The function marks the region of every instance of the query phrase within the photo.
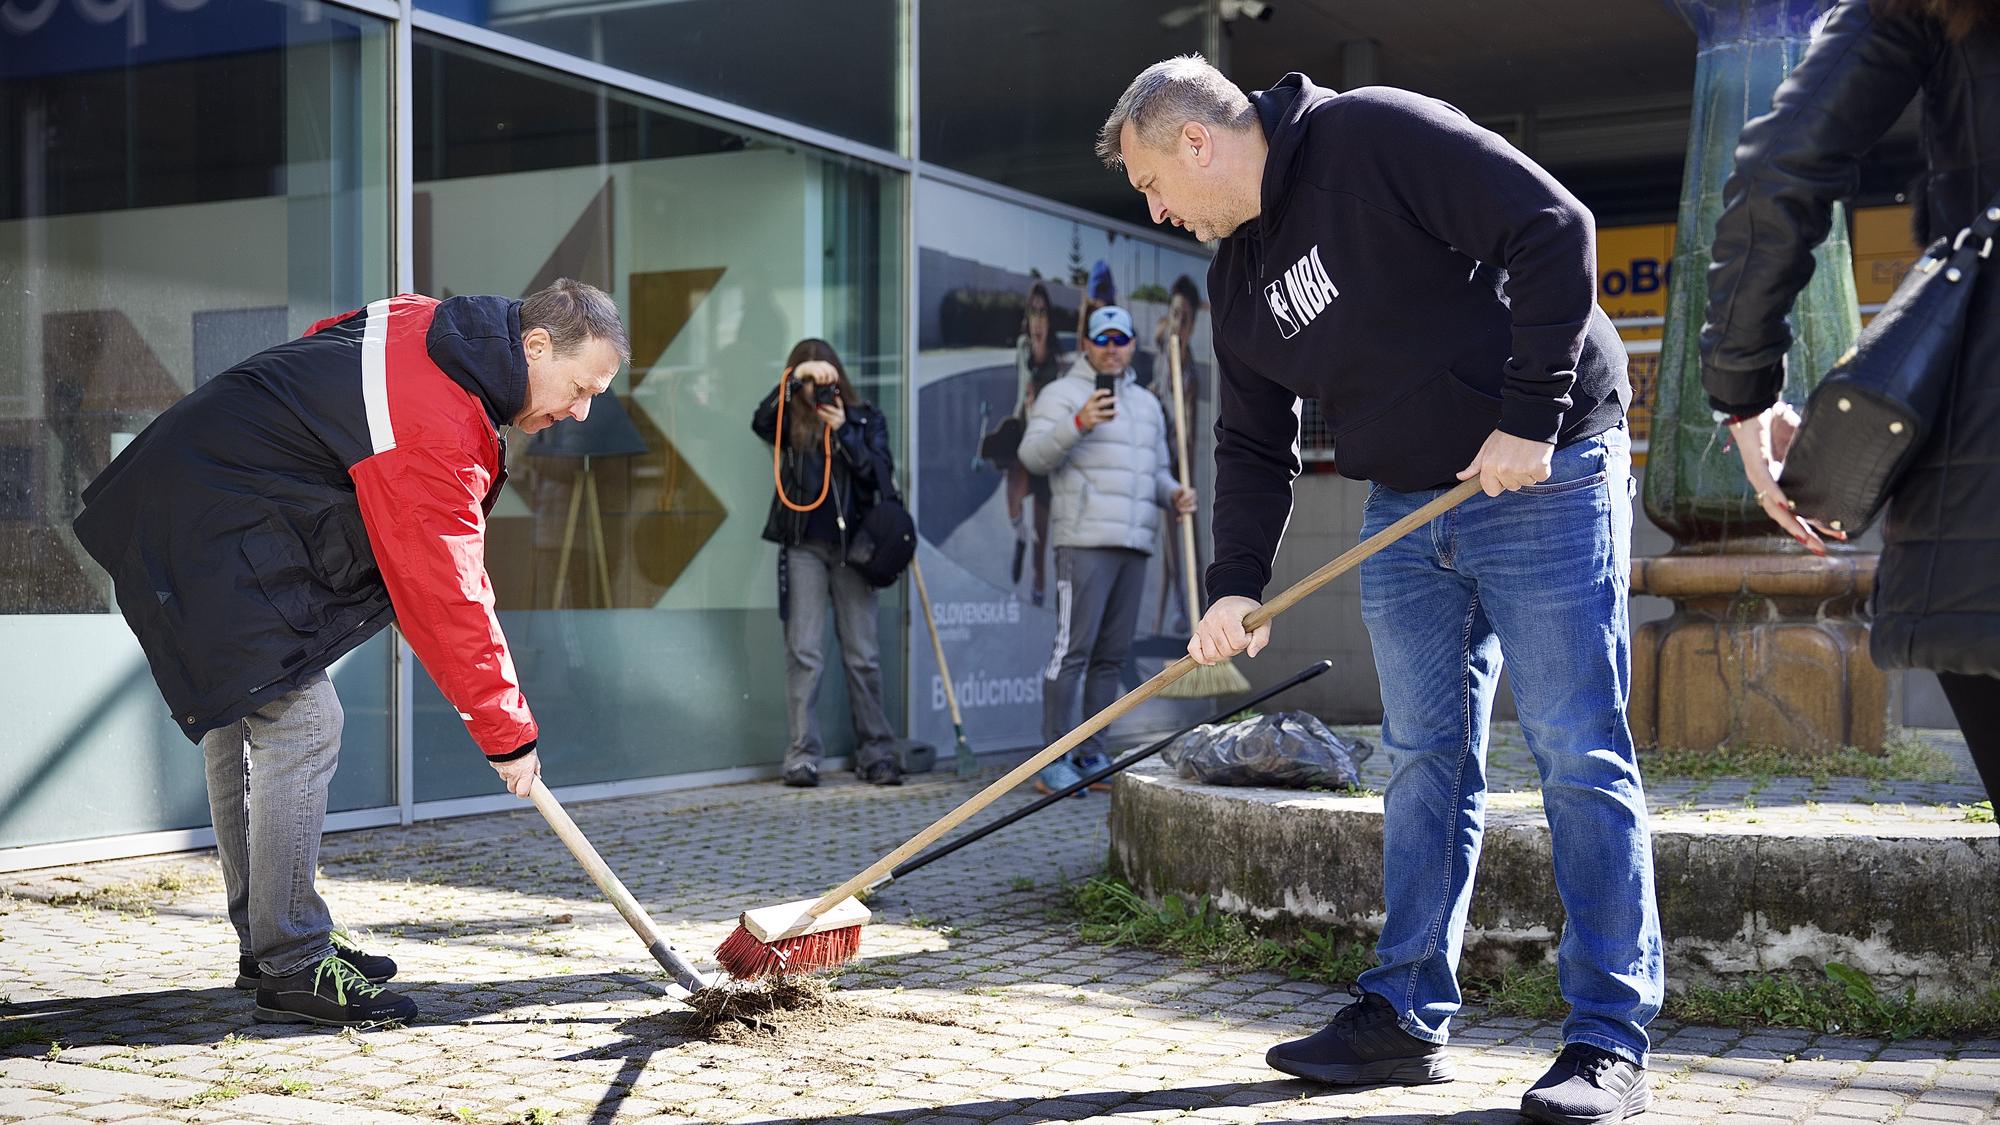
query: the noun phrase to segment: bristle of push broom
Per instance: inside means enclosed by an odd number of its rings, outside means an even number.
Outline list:
[[[733,979],[748,981],[772,975],[806,973],[825,970],[846,963],[858,954],[862,926],[853,925],[834,930],[766,943],[740,925],[715,951],[715,959]]]
[[[862,926],[871,918],[869,910],[851,896],[815,917],[808,911],[818,900],[803,900],[744,912],[737,927],[716,950],[715,958],[734,980],[751,980],[770,975],[813,972],[839,966],[858,954]]]
[[[1198,665],[1160,691],[1160,697],[1187,699],[1223,697],[1247,693],[1252,686],[1231,661],[1225,660],[1213,665]]]

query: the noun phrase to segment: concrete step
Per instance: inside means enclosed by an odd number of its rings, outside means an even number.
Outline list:
[[[1885,986],[1937,997],[1990,988],[2000,969],[2000,914],[1993,901],[2000,884],[2000,833],[1993,824],[1969,823],[1954,807],[1807,804],[1653,814],[1655,874],[1671,984],[1723,983],[1780,970],[1820,973],[1827,962],[1846,962]],[[1224,910],[1254,917],[1276,936],[1306,928],[1341,932],[1372,945],[1382,926],[1383,799],[1286,790],[1212,787],[1180,779],[1155,762],[1121,774],[1113,795],[1111,870],[1148,898],[1209,896]],[[1552,962],[1564,917],[1555,886],[1549,832],[1537,792],[1490,794],[1482,855],[1468,922],[1462,971],[1479,974],[1514,965]]]

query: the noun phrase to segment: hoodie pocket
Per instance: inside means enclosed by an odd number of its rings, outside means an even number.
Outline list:
[[[303,543],[294,530],[275,517],[268,517],[243,535],[242,551],[265,597],[292,628],[301,633],[314,633],[326,623],[324,600],[316,595],[317,582]]]
[[[1500,420],[1500,398],[1477,391],[1447,369],[1441,369],[1384,408],[1332,435],[1338,472],[1353,479],[1372,481],[1402,492],[1449,486],[1474,457]]]

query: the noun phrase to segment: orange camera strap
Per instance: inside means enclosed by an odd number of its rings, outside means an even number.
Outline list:
[[[782,450],[786,434],[784,418],[785,404],[788,397],[792,368],[787,367],[782,373],[778,396],[773,448],[773,474],[777,497],[789,509],[796,512],[810,512],[822,505],[829,494],[831,479],[831,453],[832,429],[823,425],[823,441],[825,456],[825,464],[819,496],[809,504],[801,505],[790,500],[785,493],[781,471]]]

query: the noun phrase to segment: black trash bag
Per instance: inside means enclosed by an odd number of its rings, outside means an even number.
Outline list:
[[[1213,785],[1340,789],[1359,785],[1358,764],[1371,756],[1374,747],[1362,739],[1348,744],[1314,716],[1303,712],[1289,711],[1255,716],[1233,722],[1200,726],[1179,737],[1163,751],[1163,758],[1182,778]]]

